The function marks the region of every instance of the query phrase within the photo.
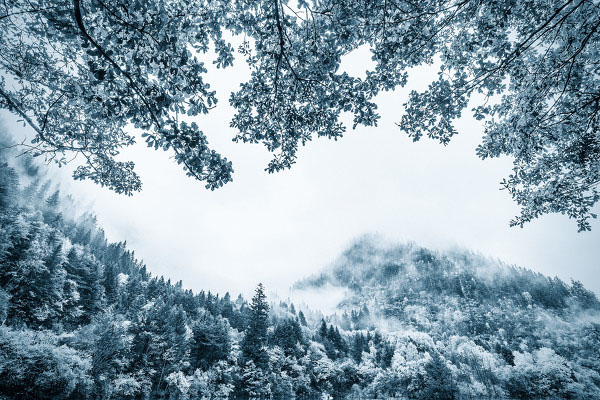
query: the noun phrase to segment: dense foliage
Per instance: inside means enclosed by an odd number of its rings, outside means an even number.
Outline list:
[[[224,68],[234,64],[234,48],[226,37],[244,35],[239,50],[252,74],[229,99],[236,111],[230,123],[238,132],[233,140],[264,144],[275,156],[266,169],[272,172],[290,167],[296,160],[298,147],[318,136],[339,139],[347,129],[339,118],[344,111],[354,115],[354,125],[377,125],[376,94],[406,85],[411,68],[438,62],[439,76],[423,93],[412,92],[398,126],[415,140],[426,135],[446,145],[457,132],[452,123],[468,108],[472,94],[478,99],[472,111],[476,118],[486,120],[484,138],[476,153],[483,158],[506,155],[514,158],[514,170],[502,184],[522,208],[512,225],[520,225],[545,213],[559,212],[577,220],[580,230],[589,230],[593,205],[599,200],[600,162],[598,70],[600,11],[593,0],[509,0],[487,1],[457,0],[382,0],[244,1],[170,0],[154,1],[50,0],[5,0],[0,7],[0,106],[17,114],[35,128],[36,136],[29,149],[64,164],[68,153],[83,154],[84,161],[75,172],[76,179],[90,179],[128,195],[142,187],[131,162],[116,161],[118,151],[134,142],[128,124],[141,129],[149,146],[174,150],[176,160],[192,175],[213,189],[231,181],[232,164],[209,147],[205,134],[187,118],[210,111],[218,99],[203,78],[207,70],[202,62],[211,46],[215,51],[214,64]],[[343,56],[362,46],[370,47],[375,67],[362,79],[338,70]]]
[[[306,289],[331,284],[348,288],[352,294],[341,306],[345,313],[328,317],[285,301],[269,303],[261,284],[250,302],[204,292],[196,293],[151,275],[124,245],[108,243],[90,215],[73,216],[68,201],[46,181],[28,158],[11,167],[2,158],[0,168],[0,398],[129,399],[252,397],[275,398],[334,396],[356,396],[382,398],[401,396],[417,399],[479,398],[489,396],[589,398],[600,396],[600,332],[598,299],[577,282],[571,285],[524,270],[490,265],[486,260],[464,253],[441,255],[409,245],[383,250],[364,240],[350,249],[332,271],[298,284]]]

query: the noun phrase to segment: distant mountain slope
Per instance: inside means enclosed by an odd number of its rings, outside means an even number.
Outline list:
[[[443,348],[450,353],[457,351],[456,341],[470,340],[483,351],[500,359],[517,369],[527,370],[528,379],[511,381],[509,393],[516,397],[550,396],[548,392],[535,392],[538,381],[531,376],[546,376],[550,371],[532,373],[543,364],[546,351],[562,360],[558,364],[569,361],[593,370],[591,381],[600,386],[600,303],[594,293],[588,290],[579,282],[568,284],[557,278],[550,278],[523,268],[515,267],[466,251],[436,252],[410,243],[384,247],[371,237],[364,237],[356,242],[329,268],[320,274],[297,282],[294,289],[310,291],[325,287],[346,289],[345,299],[337,306],[342,315],[335,320],[344,330],[381,328],[392,335],[406,335],[419,346]]]
[[[453,299],[463,305],[475,302],[479,304],[496,305],[502,304],[519,309],[537,307],[559,313],[568,309],[572,311],[600,311],[600,303],[595,294],[576,281],[567,284],[558,278],[550,278],[527,269],[508,265],[465,250],[437,252],[412,244],[403,244],[386,247],[379,244],[374,238],[364,237],[347,249],[333,266],[318,275],[297,282],[294,287],[298,289],[318,288],[328,284],[348,289],[349,295],[339,306],[340,310],[365,306],[372,308],[384,317],[393,316],[402,320],[406,306],[428,297]]]

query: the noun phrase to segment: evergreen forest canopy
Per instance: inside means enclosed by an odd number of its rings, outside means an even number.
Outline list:
[[[74,179],[87,179],[129,195],[142,188],[132,161],[118,161],[119,151],[135,142],[130,127],[140,128],[149,147],[171,151],[187,173],[214,189],[232,180],[233,164],[209,146],[205,133],[189,118],[207,113],[217,105],[217,95],[209,86],[204,54],[214,48],[213,62],[219,69],[233,66],[235,49],[226,38],[237,34],[244,39],[238,50],[252,74],[228,100],[236,111],[231,120],[236,142],[261,143],[274,155],[266,169],[271,173],[294,165],[299,147],[316,137],[339,139],[347,129],[340,121],[342,111],[354,115],[353,125],[377,125],[376,94],[406,85],[411,68],[439,62],[439,76],[424,92],[412,92],[397,126],[416,141],[425,135],[446,145],[457,132],[452,123],[467,110],[486,123],[483,139],[476,152],[482,159],[509,155],[514,161],[513,171],[500,184],[522,208],[511,224],[520,226],[543,214],[560,212],[576,220],[580,231],[589,230],[600,182],[599,85],[599,45],[600,9],[594,0],[422,0],[372,0],[256,1],[172,0],[150,1],[98,0],[4,0],[0,6],[0,108],[11,110],[35,130],[33,142],[21,144],[32,153],[63,164],[77,154],[83,160],[74,173]],[[341,58],[361,46],[369,46],[375,66],[363,79],[338,71]],[[475,104],[468,103],[474,94]]]
[[[600,301],[578,281],[570,284],[462,251],[438,253],[411,244],[385,248],[366,238],[358,241],[343,254],[337,263],[319,275],[296,283],[297,289],[318,290],[329,284],[349,291],[337,314],[328,316],[288,301],[270,302],[260,284],[251,301],[203,292],[195,293],[160,277],[153,277],[124,243],[108,243],[92,215],[75,216],[72,207],[30,158],[17,158],[0,150],[0,398],[73,399],[171,399],[246,397],[281,398],[330,396],[335,397],[439,399],[501,397],[530,398],[595,398],[600,396]]]

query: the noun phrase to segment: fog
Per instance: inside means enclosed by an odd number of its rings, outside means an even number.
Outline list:
[[[576,223],[561,215],[545,216],[521,228],[508,228],[509,221],[519,211],[507,192],[499,190],[499,182],[511,172],[511,160],[506,158],[482,161],[475,156],[475,148],[482,136],[482,125],[466,115],[457,123],[459,135],[446,147],[427,139],[414,143],[396,127],[402,113],[402,105],[411,89],[424,88],[433,76],[433,69],[424,68],[411,72],[407,88],[378,96],[377,101],[381,117],[378,127],[351,129],[351,115],[343,116],[349,130],[342,140],[316,139],[300,149],[297,163],[291,170],[273,174],[264,171],[271,155],[260,145],[235,144],[231,140],[235,133],[228,125],[234,111],[228,104],[229,94],[249,75],[238,59],[233,68],[222,70],[209,69],[208,80],[219,95],[218,107],[197,120],[213,147],[232,161],[235,171],[233,182],[213,192],[186,175],[168,153],[147,148],[142,140],[122,153],[122,159],[132,159],[143,182],[143,191],[131,197],[115,194],[90,182],[74,182],[70,175],[77,161],[59,170],[51,165],[51,173],[60,183],[63,194],[69,193],[79,200],[81,209],[94,212],[110,241],[125,241],[152,273],[183,281],[185,288],[249,294],[260,281],[270,290],[283,293],[297,280],[312,274],[331,264],[351,241],[366,233],[376,233],[390,241],[413,241],[422,246],[443,249],[459,246],[568,281],[571,277],[600,293],[600,223],[592,221],[592,233],[577,233]],[[362,72],[367,65],[368,52],[363,49],[345,58],[343,68],[351,72]],[[16,117],[4,112],[0,116],[16,140],[31,136],[31,131],[18,122]]]

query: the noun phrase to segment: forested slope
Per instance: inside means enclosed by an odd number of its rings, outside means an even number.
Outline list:
[[[160,277],[153,277],[123,243],[108,243],[92,215],[76,216],[72,200],[66,197],[44,176],[43,169],[26,157],[14,158],[15,153],[3,149],[0,156],[0,398],[69,398],[73,399],[110,398],[116,399],[226,397],[270,397],[318,396],[322,393],[343,395],[362,382],[357,373],[358,364],[349,356],[349,335],[321,320],[320,313],[312,311],[308,323],[302,311],[285,302],[269,305],[261,285],[249,305],[240,295],[233,301],[229,294],[195,293]],[[375,332],[357,335],[366,340],[361,349],[371,343]],[[378,334],[377,347],[388,343]]]
[[[296,283],[296,289],[342,288],[346,290],[345,299],[337,306],[341,315],[334,319],[345,330],[379,328],[408,345],[394,355],[402,368],[409,368],[411,362],[422,360],[426,352],[437,351],[444,355],[454,368],[455,380],[481,384],[481,395],[524,397],[580,396],[584,386],[598,395],[600,363],[600,303],[595,295],[576,280],[568,284],[557,278],[551,278],[524,268],[508,265],[462,249],[443,252],[432,251],[414,244],[382,245],[375,238],[366,236],[356,242],[328,269],[322,273]],[[407,349],[414,353],[403,356],[397,353]]]
[[[251,301],[203,292],[195,293],[160,277],[152,276],[123,243],[108,243],[92,215],[75,216],[71,202],[60,193],[31,160],[2,151],[0,161],[0,398],[138,399],[220,397],[313,397],[322,395],[375,397],[404,396],[411,398],[550,397],[600,397],[600,326],[598,322],[599,300],[579,283],[568,284],[521,269],[510,268],[464,252],[444,255],[413,246],[382,248],[367,240],[360,241],[343,255],[340,262],[321,276],[301,282],[300,287],[315,287],[327,283],[347,288],[350,295],[340,306],[344,313],[323,318],[317,311],[301,309],[288,302],[270,303],[260,285]]]

